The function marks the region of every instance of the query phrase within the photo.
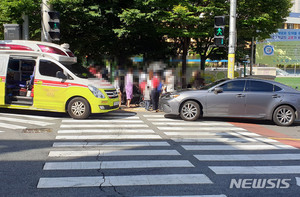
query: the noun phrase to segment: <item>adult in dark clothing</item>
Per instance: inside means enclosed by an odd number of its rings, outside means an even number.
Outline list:
[[[152,80],[152,85],[151,98],[153,106],[153,110],[156,112],[158,112],[159,96],[160,95],[159,92],[158,87],[160,83],[159,78],[157,75],[153,77]]]

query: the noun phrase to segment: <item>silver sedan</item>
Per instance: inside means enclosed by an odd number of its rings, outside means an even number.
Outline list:
[[[160,102],[160,106],[163,111],[168,114],[173,114],[180,115],[182,119],[190,121],[198,119],[200,117],[237,117],[263,119],[271,120],[278,125],[283,126],[288,126],[294,123],[295,120],[298,120],[298,113],[300,109],[300,92],[290,87],[274,81],[250,78],[240,78],[236,79],[224,79],[205,86],[198,90],[193,90],[179,91],[172,94],[167,94],[161,97]]]

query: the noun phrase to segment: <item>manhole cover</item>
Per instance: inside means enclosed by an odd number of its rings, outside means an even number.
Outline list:
[[[25,128],[27,129],[23,129],[22,132],[25,133],[48,133],[54,131],[50,128],[33,128],[35,129]]]

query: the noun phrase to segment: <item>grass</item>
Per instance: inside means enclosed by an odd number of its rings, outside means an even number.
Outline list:
[[[291,87],[296,89],[300,89],[300,77],[276,77],[275,80],[276,81]]]

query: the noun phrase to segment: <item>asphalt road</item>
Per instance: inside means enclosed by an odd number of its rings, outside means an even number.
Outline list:
[[[166,116],[162,113],[145,112],[137,107],[126,111],[120,111],[116,114],[99,114],[91,116],[89,120],[79,121],[69,118],[66,114],[10,110],[3,110],[0,114],[0,196],[218,196],[298,196],[300,189],[300,152],[298,148],[300,143],[300,124],[296,124],[291,127],[279,127],[268,121],[260,121],[233,119],[217,119],[207,118],[193,122],[185,122],[174,116]]]

